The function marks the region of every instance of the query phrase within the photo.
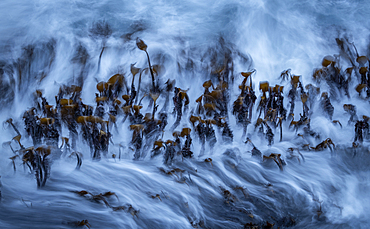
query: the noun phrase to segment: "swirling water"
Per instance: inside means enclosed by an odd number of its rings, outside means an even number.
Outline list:
[[[359,97],[354,88],[357,83],[353,82],[350,91],[351,97],[340,96],[333,100],[334,118],[343,124],[342,129],[324,116],[317,103],[311,118],[311,128],[320,134],[321,139],[301,138],[285,124],[283,141],[279,142],[279,130],[275,130],[275,144],[267,147],[267,141],[256,134],[250,124],[248,132],[254,144],[266,155],[279,152],[287,164],[281,172],[273,161],[263,162],[251,156],[251,147],[242,137],[242,130],[236,123],[234,116],[229,115],[234,137],[233,143],[223,143],[219,131],[217,135],[218,141],[213,149],[206,147],[203,152],[195,136],[192,144],[193,159],[178,159],[172,166],[186,171],[181,174],[167,175],[160,172],[159,167],[164,167],[162,157],[132,161],[133,153],[130,147],[131,133],[126,122],[114,130],[108,156],[99,161],[92,161],[88,147],[80,140],[76,148],[84,155],[81,170],[75,170],[75,159],[64,156],[53,160],[50,177],[44,188],[38,188],[33,175],[23,168],[21,160],[15,160],[17,171],[13,170],[11,162],[12,151],[4,145],[0,155],[1,194],[0,228],[73,228],[72,222],[87,219],[93,228],[191,228],[195,226],[209,228],[242,228],[248,223],[263,225],[274,223],[274,227],[313,228],[368,228],[370,219],[370,196],[369,145],[366,140],[355,156],[351,147],[354,139],[354,124],[346,125],[349,118],[342,108],[347,102],[356,105],[358,115],[369,115],[369,102]],[[96,83],[105,80],[117,73],[124,73],[130,82],[130,65],[136,63],[136,67],[147,67],[146,55],[136,47],[135,38],[139,37],[146,42],[153,64],[162,64],[166,69],[159,80],[176,79],[176,87],[189,89],[190,107],[178,128],[191,126],[187,118],[195,107],[194,101],[203,93],[202,83],[211,77],[210,62],[223,62],[223,57],[228,51],[232,58],[235,80],[230,95],[229,107],[239,94],[238,85],[242,80],[239,72],[257,69],[253,76],[254,88],[258,92],[258,82],[267,80],[272,84],[280,84],[279,74],[289,67],[293,73],[301,76],[303,84],[314,83],[323,91],[330,91],[330,86],[312,81],[313,68],[320,68],[323,56],[341,53],[334,38],[345,37],[355,44],[359,54],[369,56],[369,30],[368,15],[370,4],[366,1],[272,1],[262,0],[240,1],[138,1],[34,0],[29,2],[4,0],[0,2],[0,17],[1,121],[11,118],[26,137],[22,119],[23,112],[34,105],[32,94],[37,89],[42,89],[50,104],[62,84],[79,84],[83,79],[82,100],[87,104],[94,105]],[[91,201],[72,192],[83,190],[96,194],[112,191],[119,198],[109,197],[109,204],[117,206],[130,204],[140,212],[136,215],[126,211],[115,211],[99,202]],[[336,145],[334,152],[301,150],[305,161],[290,156],[286,149],[309,143],[313,146],[330,137]],[[94,35],[91,29],[98,21],[105,21],[111,26],[112,35],[105,39]],[[1,131],[0,142],[7,142],[17,134],[11,129],[4,127]],[[25,61],[30,47],[33,51],[24,74],[17,72],[17,65]],[[87,53],[84,65],[72,61],[80,47]],[[170,127],[176,119],[169,114],[169,124],[162,139],[172,139]],[[123,144],[122,160],[110,158],[112,154],[117,154]],[[32,146],[31,138],[21,137],[25,146]],[[295,112],[297,118],[302,108],[298,100]],[[103,44],[105,48],[98,68],[99,57]],[[204,162],[204,158],[212,158],[212,164]],[[231,195],[225,198],[224,190],[229,190]],[[343,67],[349,66],[348,61],[343,60]],[[159,97],[159,104],[163,104],[164,98]],[[257,113],[255,109],[252,114],[255,120]],[[285,87],[289,89],[289,82],[284,82]],[[160,194],[160,199],[151,197]]]

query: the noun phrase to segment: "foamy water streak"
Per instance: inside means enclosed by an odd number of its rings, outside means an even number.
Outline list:
[[[84,154],[81,170],[75,170],[75,159],[65,155],[53,161],[50,177],[44,188],[38,189],[33,175],[23,168],[21,160],[16,160],[17,171],[14,173],[9,157],[14,156],[9,147],[4,146],[0,159],[1,191],[0,228],[69,228],[74,226],[69,222],[87,219],[93,228],[192,228],[191,222],[209,228],[243,228],[243,224],[272,222],[282,227],[294,224],[294,228],[368,228],[370,216],[368,204],[370,200],[368,189],[370,182],[368,141],[355,153],[350,149],[354,136],[354,125],[346,125],[349,117],[343,110],[343,103],[356,104],[358,116],[368,115],[369,102],[359,98],[355,91],[356,81],[350,85],[351,100],[344,96],[332,101],[335,108],[333,117],[343,124],[342,129],[324,117],[317,101],[311,120],[311,128],[320,134],[320,139],[303,139],[285,125],[283,141],[279,143],[279,130],[275,131],[275,144],[268,148],[266,140],[259,137],[249,125],[248,131],[254,144],[266,155],[279,152],[287,164],[282,172],[273,161],[263,162],[251,156],[251,146],[243,142],[241,130],[230,113],[230,124],[235,136],[233,144],[223,144],[220,133],[216,131],[218,142],[212,151],[207,147],[202,157],[200,143],[194,137],[192,149],[196,158],[182,160],[178,157],[172,168],[186,170],[168,176],[158,169],[164,166],[161,157],[139,161],[132,161],[133,153],[129,148],[131,137],[127,122],[114,131],[108,157],[98,162],[91,160],[89,148],[80,141],[76,148]],[[61,84],[78,84],[83,79],[84,84],[82,98],[84,103],[94,105],[96,83],[123,72],[131,83],[130,64],[136,63],[137,67],[147,67],[146,55],[135,46],[137,36],[146,41],[153,64],[161,64],[166,68],[160,80],[176,79],[176,86],[187,90],[191,101],[189,112],[183,118],[179,128],[191,125],[187,118],[195,107],[194,101],[203,93],[202,83],[210,78],[210,62],[222,65],[225,54],[234,59],[233,72],[235,79],[228,110],[239,93],[238,86],[242,80],[241,71],[258,70],[253,76],[254,88],[258,90],[258,82],[267,80],[272,84],[280,83],[278,77],[283,70],[290,68],[293,74],[302,75],[303,84],[311,83],[313,69],[321,66],[322,56],[340,53],[334,38],[347,36],[355,44],[360,55],[368,55],[369,31],[367,13],[370,9],[370,4],[365,1],[278,1],[185,1],[138,1],[132,2],[110,1],[39,1],[27,3],[20,1],[0,1],[0,66],[2,70],[1,93],[1,120],[13,118],[24,137],[26,135],[21,118],[24,111],[34,105],[32,93],[41,88],[50,104],[54,104],[54,98]],[[307,144],[316,145],[329,136],[337,146],[332,156],[329,150],[318,152],[301,150],[305,160],[290,156],[286,149]],[[71,192],[85,190],[95,194],[111,191],[118,195],[107,198],[111,206],[126,206],[125,211],[115,211],[100,202],[95,202]],[[93,24],[104,20],[111,25],[112,35],[105,40],[94,35],[91,30]],[[3,127],[0,142],[10,141],[16,134],[12,129]],[[162,139],[172,139],[170,128],[176,119],[169,114],[169,123]],[[124,145],[121,160],[109,158],[120,151],[118,144]],[[33,145],[31,138],[21,137],[25,147]],[[136,216],[127,211],[129,204],[140,213]],[[302,108],[297,102],[294,115],[298,118]],[[331,89],[323,82],[320,86],[322,92]],[[105,42],[105,48],[98,68],[99,55]],[[343,69],[351,64],[342,59]],[[290,84],[284,81],[286,95]],[[163,104],[166,98],[160,97],[158,103]],[[203,160],[212,157],[212,164]],[[143,82],[149,85],[151,79],[147,78]],[[317,218],[321,203],[322,214]],[[62,136],[69,135],[66,128]],[[78,61],[86,57],[84,64]],[[253,122],[257,115],[254,109]],[[170,112],[174,108],[171,100]],[[289,104],[286,97],[283,104]]]

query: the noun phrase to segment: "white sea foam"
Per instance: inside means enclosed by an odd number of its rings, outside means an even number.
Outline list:
[[[332,101],[335,108],[333,119],[339,120],[343,127],[334,124],[323,115],[317,98],[311,119],[311,128],[320,135],[320,139],[302,138],[284,124],[283,142],[279,142],[279,129],[275,131],[275,143],[271,147],[254,132],[254,127],[249,124],[248,131],[254,144],[267,156],[271,153],[279,153],[287,164],[281,172],[274,161],[261,161],[251,156],[251,146],[242,139],[242,130],[230,112],[230,124],[234,134],[234,143],[223,144],[221,134],[216,131],[218,142],[212,150],[207,146],[201,153],[201,145],[194,136],[192,150],[195,154],[193,159],[178,159],[173,166],[187,171],[181,175],[166,175],[158,169],[163,166],[162,158],[146,158],[140,161],[133,161],[133,152],[129,147],[131,136],[127,123],[121,124],[114,130],[108,156],[97,162],[91,160],[89,148],[80,140],[76,148],[84,154],[81,170],[75,170],[75,159],[65,155],[53,161],[50,177],[45,187],[38,189],[33,175],[17,160],[15,174],[9,159],[13,154],[7,145],[3,147],[0,157],[1,193],[0,228],[70,228],[69,222],[87,219],[93,228],[192,228],[190,221],[196,223],[203,221],[206,228],[242,228],[245,223],[275,222],[275,226],[287,224],[291,218],[295,220],[295,228],[369,228],[369,144],[365,141],[362,148],[357,149],[355,156],[351,146],[354,139],[354,124],[346,125],[349,117],[343,110],[343,104],[350,103],[356,105],[358,116],[368,115],[369,104],[354,91],[357,81],[350,85],[350,99],[344,96]],[[147,67],[146,55],[135,46],[135,38],[139,37],[146,42],[153,64],[164,65],[165,71],[160,80],[175,79],[177,88],[188,89],[191,105],[178,128],[191,126],[186,117],[196,108],[194,102],[203,92],[202,83],[210,77],[211,53],[217,53],[215,62],[222,62],[225,49],[221,48],[220,36],[224,39],[224,46],[229,48],[234,62],[235,82],[230,96],[229,109],[239,93],[238,86],[242,80],[240,72],[256,69],[253,79],[254,89],[258,91],[259,81],[268,80],[271,85],[280,84],[279,74],[290,67],[292,74],[301,75],[302,84],[313,83],[313,69],[321,67],[322,58],[326,55],[340,54],[334,38],[347,36],[355,44],[360,55],[368,55],[369,35],[368,15],[370,4],[365,1],[271,1],[264,0],[242,1],[125,1],[88,1],[84,0],[66,1],[48,1],[36,0],[29,2],[3,0],[0,4],[0,62],[6,66],[2,79],[4,85],[2,102],[1,121],[11,117],[23,134],[22,143],[27,147],[32,145],[32,139],[27,137],[21,120],[24,111],[34,105],[32,95],[35,89],[42,89],[50,104],[54,104],[55,98],[61,84],[75,84],[81,71],[85,78],[82,97],[84,103],[94,105],[97,82],[106,80],[115,73],[124,73],[131,83],[130,64],[136,63],[136,67]],[[286,149],[307,144],[314,146],[329,137],[337,145],[333,154],[329,149],[320,152],[300,150],[305,159],[290,156]],[[113,35],[107,39],[99,70],[97,65],[103,42],[89,33],[93,23],[104,20],[112,26]],[[126,206],[126,211],[114,211],[103,204],[70,192],[83,190],[96,194],[110,191],[116,193],[118,198],[108,197],[111,206]],[[23,58],[24,48],[28,45],[35,45],[29,72],[19,74],[14,63]],[[88,57],[85,67],[71,61],[79,44],[87,49]],[[0,142],[9,141],[16,135],[12,128],[5,128],[1,131]],[[176,119],[169,114],[169,122],[162,140],[172,139],[170,128]],[[224,190],[229,190],[234,198],[230,204],[225,203]],[[127,212],[127,204],[140,211],[136,217]],[[111,158],[112,154],[118,154],[120,142],[123,146],[121,160]],[[287,93],[291,85],[284,81],[285,106],[288,105]],[[294,117],[299,117],[302,107],[297,100]],[[322,92],[331,90],[323,81],[319,86]],[[342,58],[343,70],[350,65]],[[144,85],[150,83],[150,78],[143,78]],[[162,105],[166,98],[160,97],[157,101]],[[212,157],[212,164],[203,161]],[[316,217],[321,205],[322,215]],[[254,109],[253,122],[258,117]],[[69,136],[66,128],[62,136]],[[126,39],[131,32],[133,40]],[[158,193],[162,199],[153,198]]]

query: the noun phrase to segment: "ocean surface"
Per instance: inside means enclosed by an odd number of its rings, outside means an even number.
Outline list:
[[[365,92],[360,95],[354,90],[360,82],[360,74],[354,70],[348,96],[325,81],[314,80],[313,72],[322,67],[322,59],[328,55],[338,58],[341,72],[354,65],[360,67],[358,62],[351,63],[348,53],[370,57],[370,3],[364,0],[310,1],[227,0],[181,1],[56,0],[52,1],[38,0],[2,0],[0,6],[0,120],[3,124],[0,135],[1,148],[0,155],[0,228],[247,228],[249,224],[261,228],[370,228],[370,150],[369,138],[354,148],[355,124],[348,122],[350,116],[343,108],[344,104],[355,104],[358,118],[369,116],[370,104]],[[164,164],[162,155],[151,158],[152,145],[145,147],[139,160],[135,160],[131,140],[133,132],[122,116],[117,116],[117,125],[112,130],[108,153],[99,160],[92,160],[90,149],[79,132],[75,150],[81,153],[82,167],[76,170],[76,158],[63,149],[50,155],[50,173],[44,187],[38,187],[34,174],[22,161],[21,157],[9,159],[19,153],[10,149],[19,150],[19,145],[13,138],[18,134],[7,121],[10,117],[22,136],[21,143],[27,148],[34,144],[27,134],[23,118],[24,112],[35,106],[35,91],[40,90],[50,105],[55,105],[55,97],[62,85],[82,85],[81,98],[83,103],[95,107],[96,85],[116,74],[123,74],[128,83],[132,82],[131,65],[140,68],[148,67],[147,55],[135,45],[137,37],[145,42],[152,65],[162,66],[157,81],[163,86],[168,79],[175,80],[175,86],[187,91],[190,103],[176,129],[171,128],[177,119],[172,113],[174,91],[169,92],[168,108],[164,106],[166,99],[165,93],[157,99],[158,111],[168,112],[168,124],[160,138],[164,140],[173,139],[172,132],[192,126],[189,117],[196,112],[196,101],[204,92],[203,83],[213,78],[215,69],[224,65],[226,56],[232,61],[227,64],[230,69],[228,119],[234,137],[232,142],[223,142],[221,131],[215,127],[217,143],[212,148],[207,143],[203,149],[198,136],[191,132],[193,158],[176,157],[170,166]],[[263,81],[284,86],[284,106],[289,109],[288,93],[292,83],[279,77],[288,68],[292,75],[299,75],[303,85],[312,84],[321,89],[310,110],[310,127],[320,137],[300,136],[304,130],[289,128],[290,120],[283,123],[283,136],[280,142],[280,128],[272,128],[275,142],[270,146],[254,127],[258,114],[256,109],[262,93],[259,89],[259,82]],[[252,112],[252,119],[245,136],[232,111],[233,103],[240,93],[239,86],[244,78],[240,73],[252,71],[252,85],[258,98]],[[334,109],[333,118],[342,124],[332,123],[320,106],[321,92],[328,92]],[[263,155],[280,154],[285,164],[282,171],[275,161],[252,156],[253,144],[245,142],[248,136]],[[332,150],[325,148],[321,151],[308,150],[307,145],[314,147],[328,138],[336,145]],[[150,90],[151,76],[147,73],[142,76],[140,98]],[[142,114],[153,112],[147,95],[142,102]],[[297,121],[302,111],[302,103],[297,96],[294,116]],[[62,145],[62,137],[69,137],[68,128],[63,126],[58,145]],[[340,49],[337,40],[346,41],[347,52]],[[115,194],[102,197],[107,191]],[[78,195],[81,190],[91,194]],[[134,82],[138,90],[138,76]],[[290,154],[289,148],[298,148]]]

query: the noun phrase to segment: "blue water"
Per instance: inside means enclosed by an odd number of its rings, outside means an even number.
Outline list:
[[[354,139],[354,124],[346,125],[350,116],[343,111],[343,104],[350,103],[356,105],[358,116],[369,115],[369,102],[364,96],[360,98],[354,89],[358,82],[354,80],[350,87],[350,99],[344,96],[332,100],[334,111],[333,119],[341,121],[343,128],[334,124],[324,116],[317,100],[311,119],[311,128],[320,134],[320,139],[302,138],[285,124],[283,141],[279,143],[279,129],[275,131],[275,144],[269,148],[266,140],[259,137],[250,124],[247,132],[258,149],[265,155],[280,153],[287,164],[281,172],[273,161],[263,162],[251,156],[252,147],[244,142],[242,130],[231,113],[232,105],[239,93],[238,86],[244,78],[239,73],[256,69],[252,85],[259,96],[259,82],[268,80],[270,85],[281,84],[286,87],[284,105],[288,104],[287,94],[290,83],[279,80],[280,73],[289,68],[293,74],[300,75],[303,84],[312,83],[331,94],[329,84],[313,82],[313,69],[320,68],[323,56],[341,54],[334,38],[345,38],[356,47],[359,54],[369,57],[370,31],[369,17],[370,5],[367,1],[266,1],[261,0],[241,1],[116,1],[57,0],[53,1],[34,0],[29,2],[2,0],[0,4],[0,29],[1,107],[0,112],[1,122],[11,117],[22,134],[22,143],[27,147],[32,146],[32,139],[27,137],[22,120],[23,112],[35,105],[32,94],[40,88],[50,104],[54,104],[54,97],[62,84],[78,84],[81,74],[84,82],[81,98],[85,104],[95,106],[96,83],[107,79],[117,73],[122,73],[131,83],[130,65],[134,63],[136,67],[145,68],[147,64],[146,54],[136,47],[135,40],[138,36],[145,41],[153,64],[159,64],[165,68],[159,79],[162,83],[175,78],[177,87],[188,90],[190,105],[177,129],[192,126],[187,118],[196,107],[195,101],[203,92],[202,83],[210,78],[213,62],[222,66],[224,53],[229,51],[233,62],[234,84],[230,85],[229,118],[235,141],[227,144],[222,142],[221,133],[216,131],[218,141],[212,150],[208,146],[202,151],[200,142],[193,136],[194,159],[178,159],[172,167],[184,170],[183,174],[167,175],[160,172],[159,167],[165,167],[161,157],[133,161],[133,152],[130,148],[131,134],[126,123],[119,123],[117,130],[112,131],[113,136],[108,155],[98,162],[91,159],[89,147],[79,140],[76,149],[84,155],[81,170],[75,170],[76,158],[63,155],[52,163],[50,177],[44,188],[37,188],[35,179],[19,158],[15,160],[16,173],[10,159],[14,154],[5,143],[0,154],[1,197],[0,208],[0,228],[74,228],[73,222],[87,219],[92,228],[192,228],[191,222],[199,228],[243,228],[245,224],[266,225],[267,221],[274,224],[274,228],[290,225],[294,228],[368,228],[370,219],[369,208],[370,196],[369,143],[366,139],[354,158],[351,146]],[[101,202],[95,202],[71,192],[83,190],[96,194],[112,191],[119,197],[108,197],[109,204],[116,206],[130,205],[140,213],[132,215],[129,210],[114,211]],[[319,152],[300,149],[305,161],[290,156],[286,149],[307,144],[314,146],[329,137],[337,145],[333,156],[328,148]],[[112,34],[104,38],[91,32],[95,24],[101,22],[109,23]],[[9,142],[16,134],[12,128],[5,125],[0,134],[0,143]],[[85,66],[73,60],[79,47],[83,47],[87,54]],[[176,118],[169,114],[169,122],[162,139],[172,139],[171,127]],[[347,58],[341,57],[342,71],[351,65]],[[24,61],[31,64],[20,74],[17,67]],[[230,203],[225,202],[224,190],[229,190],[233,197]],[[33,57],[27,62],[26,50],[33,46]],[[296,101],[295,118],[301,113],[302,105]],[[150,77],[143,77],[143,89],[150,86]],[[143,114],[152,110],[144,99]],[[122,160],[111,158],[122,149]],[[103,45],[105,49],[98,68],[99,57]],[[257,114],[255,107],[253,111],[253,125]],[[165,98],[159,97],[158,103],[163,105]],[[65,126],[62,136],[69,137]],[[203,161],[212,157],[212,164]],[[161,198],[150,198],[158,193]],[[169,112],[174,108],[171,100]],[[20,148],[12,141],[14,149]]]

